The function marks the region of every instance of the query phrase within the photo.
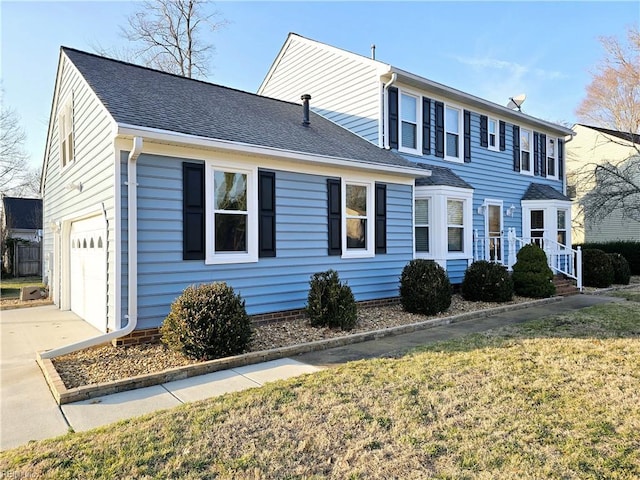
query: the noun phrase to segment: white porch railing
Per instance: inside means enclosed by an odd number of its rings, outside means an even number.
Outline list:
[[[499,263],[505,265],[510,272],[517,259],[517,252],[526,244],[535,243],[543,249],[547,257],[548,265],[555,274],[562,274],[577,281],[577,288],[582,292],[582,252],[580,246],[575,250],[568,246],[547,238],[539,237],[517,237],[515,228],[508,228],[506,239],[504,235],[493,237],[480,237],[477,230],[474,231],[473,253],[474,261],[485,260]]]

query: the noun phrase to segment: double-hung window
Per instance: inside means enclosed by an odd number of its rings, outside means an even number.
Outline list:
[[[543,247],[543,241],[545,232],[544,219],[544,210],[531,210],[530,215],[530,231],[532,242],[536,244],[541,247]]]
[[[418,149],[418,101],[417,97],[403,93],[401,95],[400,115],[401,121],[401,147],[404,148],[414,150]]]
[[[448,250],[450,252],[464,252],[464,200],[447,199],[447,228]]]
[[[430,198],[416,198],[415,201],[414,215],[415,235],[415,251],[418,253],[430,253],[430,219],[429,215],[430,205]]]
[[[557,209],[557,242],[563,245],[567,244],[567,210]]]
[[[373,218],[374,212],[373,195],[374,187],[372,183],[351,181],[344,181],[343,186],[343,203],[344,221],[343,226],[344,244],[343,252],[345,257],[370,256],[374,256],[374,231],[375,223]]]
[[[547,138],[546,154],[547,170],[547,177],[557,177],[556,160],[556,138]]]
[[[73,102],[71,98],[70,100],[64,104],[59,114],[58,120],[60,153],[60,158],[62,169],[74,161],[74,144],[73,121]]]
[[[445,111],[445,156],[451,159],[460,159],[461,121],[462,116],[461,114],[461,110],[450,106],[446,106]]]
[[[258,254],[257,207],[257,172],[253,170],[246,170],[232,167],[210,166],[209,181],[206,188],[211,207],[206,227],[207,235],[207,263],[233,263],[257,261]]]
[[[520,129],[520,172],[532,174],[531,150],[532,140],[532,134],[530,130]]]
[[[487,122],[487,144],[489,149],[497,151],[499,150],[498,139],[498,121],[493,118],[489,118]]]

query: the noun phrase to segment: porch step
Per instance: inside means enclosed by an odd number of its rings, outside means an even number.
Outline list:
[[[562,275],[555,275],[553,278],[553,282],[556,288],[556,296],[568,296],[573,295],[581,293],[576,286],[575,280],[566,277]]]

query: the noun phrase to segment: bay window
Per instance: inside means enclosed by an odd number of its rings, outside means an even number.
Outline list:
[[[414,222],[415,228],[415,252],[429,253],[430,249],[430,225],[429,210],[430,198],[417,198],[415,201]]]
[[[462,252],[464,248],[464,202],[460,200],[447,200],[447,228],[448,250],[450,252]]]

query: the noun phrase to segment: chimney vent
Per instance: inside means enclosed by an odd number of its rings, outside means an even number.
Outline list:
[[[373,44],[371,46],[371,57],[374,61],[375,60],[375,56],[376,46],[377,45]]]
[[[309,102],[311,98],[311,94],[305,94],[301,96],[301,100],[303,101],[303,122],[302,122],[304,126],[309,126],[310,124]]]

